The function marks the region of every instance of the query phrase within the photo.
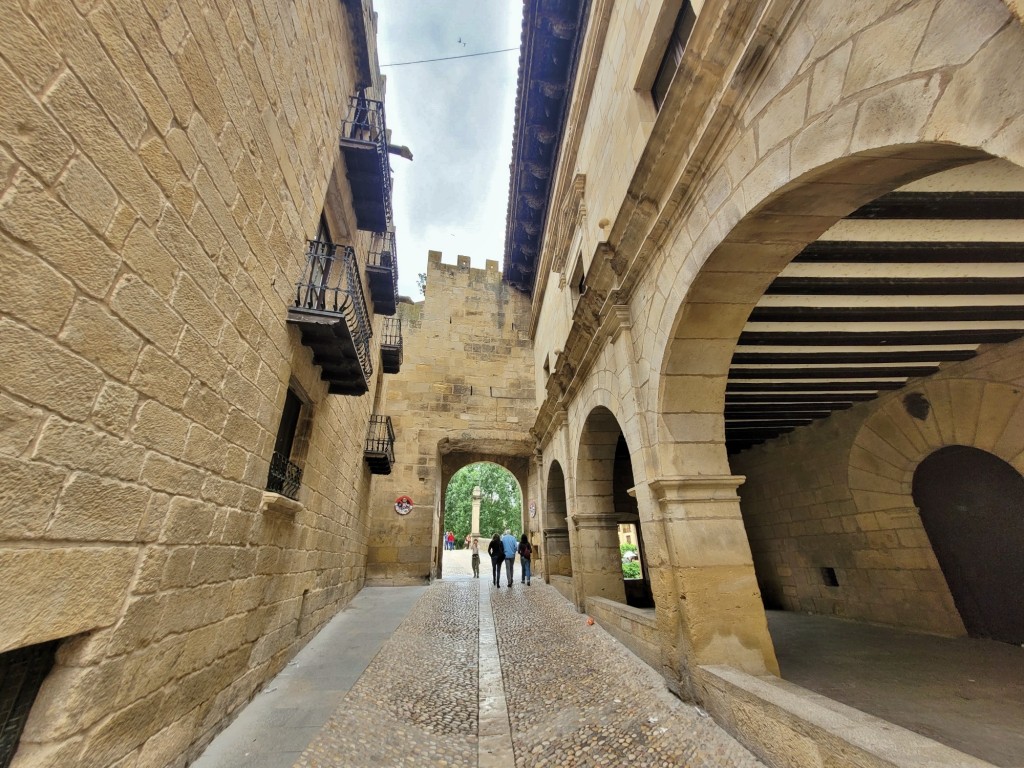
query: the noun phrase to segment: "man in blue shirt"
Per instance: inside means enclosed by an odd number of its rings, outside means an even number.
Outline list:
[[[506,565],[508,587],[512,588],[513,571],[513,567],[518,545],[516,538],[511,535],[510,529],[505,529],[503,536],[501,538],[505,556],[505,567]]]

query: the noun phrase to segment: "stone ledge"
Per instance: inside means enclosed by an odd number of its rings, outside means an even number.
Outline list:
[[[854,765],[864,768],[992,768],[991,764],[908,730],[775,677],[756,677],[724,665],[699,667],[706,706],[718,722],[770,766],[810,765]]]
[[[262,496],[259,508],[260,513],[270,513],[295,518],[304,507],[301,502],[297,501],[276,493],[265,491]]]
[[[661,653],[657,632],[657,623],[655,610],[637,608],[605,598],[595,597],[587,597],[586,602],[587,612],[610,634],[654,669],[659,669]]]

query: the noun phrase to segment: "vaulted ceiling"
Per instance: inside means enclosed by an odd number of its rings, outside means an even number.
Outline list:
[[[972,358],[982,345],[1003,343],[1024,336],[1024,170],[997,159],[929,177],[884,195],[837,223],[816,242],[805,248],[777,277],[749,316],[732,359],[726,394],[726,436],[730,452],[741,451],[890,390],[900,389],[916,378],[930,376],[947,364]]]

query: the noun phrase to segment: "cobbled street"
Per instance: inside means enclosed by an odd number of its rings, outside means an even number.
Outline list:
[[[513,588],[491,586],[485,566],[480,580],[471,578],[466,552],[445,554],[445,578],[431,585],[388,640],[296,764],[296,768],[324,768],[336,766],[509,766],[512,758],[517,768],[548,766],[758,766],[762,764],[701,711],[670,696],[661,678],[600,628],[585,621],[560,594],[537,578],[529,588],[516,579]]]

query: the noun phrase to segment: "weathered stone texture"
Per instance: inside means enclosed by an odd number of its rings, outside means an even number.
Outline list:
[[[369,477],[360,455],[374,392],[362,398],[331,397],[285,314],[331,182],[346,186],[336,135],[357,81],[347,8],[340,3],[159,3],[123,0],[102,4],[26,1],[0,7],[3,56],[0,66],[0,337],[0,508],[0,650],[63,637],[56,668],[45,684],[14,763],[19,766],[181,766],[272,673],[362,586],[365,564]],[[286,388],[291,382],[308,400],[302,443],[301,511],[291,519],[258,512]],[[337,234],[357,232],[345,197],[327,213]],[[350,238],[364,264],[369,236],[359,232]]]
[[[516,468],[533,452],[529,431],[535,412],[532,348],[527,331],[529,299],[502,281],[495,262],[488,261],[485,270],[471,268],[468,257],[460,256],[456,265],[442,263],[440,252],[430,252],[425,301],[400,305],[404,342],[404,360],[400,374],[386,379],[384,412],[391,414],[396,434],[396,465],[391,475],[374,478],[369,514],[372,521],[366,577],[382,583],[405,583],[435,575],[445,491],[444,485],[456,469],[478,460],[489,460]],[[395,499],[408,494],[417,505],[409,516],[399,516],[394,509]],[[443,471],[444,455],[468,455]]]

